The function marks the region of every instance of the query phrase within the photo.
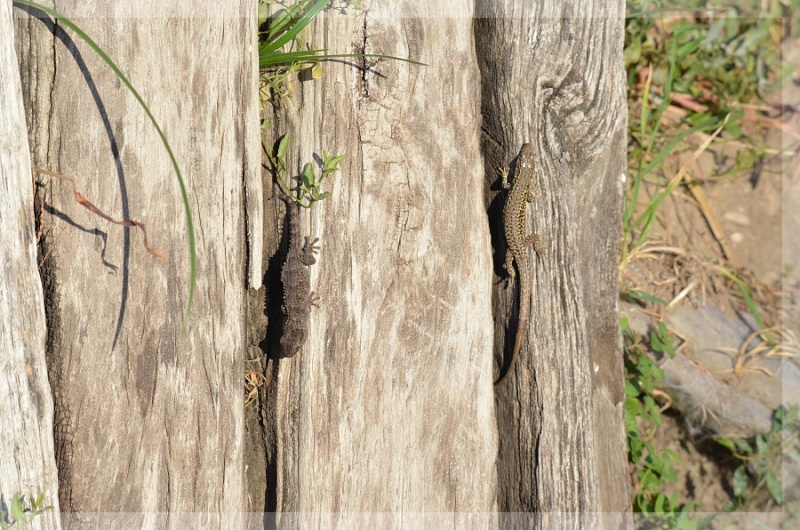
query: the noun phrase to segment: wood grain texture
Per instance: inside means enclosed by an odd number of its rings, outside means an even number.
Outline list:
[[[425,67],[398,62],[368,60],[366,71],[361,60],[326,63],[322,80],[293,85],[293,101],[286,104],[284,123],[294,139],[290,163],[296,175],[313,153],[347,154],[340,171],[325,186],[333,195],[301,216],[301,235],[320,236],[320,251],[312,272],[312,288],[320,298],[320,307],[312,309],[308,343],[295,358],[278,361],[266,410],[274,426],[275,508],[278,526],[293,525],[303,528],[364,527],[374,524],[381,528],[491,526],[494,520],[496,435],[493,408],[490,299],[491,253],[483,205],[482,168],[479,147],[479,83],[473,52],[471,2],[366,2],[364,10],[342,14],[330,10],[309,31],[309,41],[339,53],[362,52],[408,57],[428,63]]]
[[[146,2],[131,4],[107,1],[62,7],[114,59],[148,103],[170,141],[186,179],[195,220],[198,254],[197,289],[188,333],[180,335],[189,271],[186,226],[176,178],[157,134],[134,99],[90,49],[74,35],[47,21],[21,15],[17,24],[35,164],[76,178],[79,191],[112,217],[134,219],[147,225],[149,243],[169,256],[161,261],[144,252],[140,233],[106,223],[75,203],[68,185],[56,179],[45,181],[50,256],[45,266],[54,279],[49,297],[49,360],[56,393],[56,437],[60,477],[65,526],[197,528],[238,527],[243,506],[242,413],[245,259],[244,182],[259,172],[258,116],[254,2],[234,1],[212,3]]]
[[[501,522],[513,526],[603,528],[631,524],[624,514],[629,508],[622,409],[624,403],[621,346],[617,310],[617,270],[621,221],[627,114],[623,62],[624,2],[568,4],[550,1],[531,3],[508,0],[484,4],[476,25],[477,51],[483,79],[484,150],[490,165],[486,183],[495,183],[498,169],[509,163],[523,142],[532,142],[537,154],[534,183],[539,195],[529,206],[532,232],[539,234],[548,254],[533,261],[531,330],[514,372],[499,389],[497,405],[500,442],[498,503],[502,512],[517,512],[501,518]],[[497,351],[508,351],[514,328],[512,291],[498,286],[495,295]],[[494,240],[504,249],[499,224],[493,228]],[[489,207],[498,210],[501,200]]]
[[[0,503],[7,511],[14,494],[24,495],[28,499],[43,493],[45,505],[52,505],[54,509],[34,518],[33,528],[60,529],[57,474],[53,438],[53,400],[48,381],[45,354],[46,327],[42,287],[37,268],[34,204],[30,157],[19,73],[13,40],[14,33],[10,2],[0,2],[0,271],[0,402],[2,406],[2,427],[0,431]]]

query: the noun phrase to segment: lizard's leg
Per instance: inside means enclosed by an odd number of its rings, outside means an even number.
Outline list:
[[[502,189],[507,190],[511,189],[512,185],[508,182],[508,178],[509,172],[507,168],[503,168],[502,171],[501,181],[502,185]]]
[[[526,192],[525,197],[527,202],[533,202],[534,199],[538,196],[539,192],[539,186],[530,185],[527,189]]]
[[[316,263],[315,255],[319,250],[319,245],[317,244],[320,238],[316,238],[309,243],[310,237],[305,237],[305,240],[300,260],[303,264],[309,266]]]
[[[530,234],[522,241],[526,245],[532,245],[537,254],[541,255],[545,254],[547,249],[543,245],[540,237],[536,234]]]
[[[546,253],[546,248],[542,244],[541,238],[536,234],[529,234],[523,241],[524,246],[532,245],[537,254],[541,255]],[[526,191],[525,197],[527,202],[532,202],[540,192],[538,186],[530,186]]]
[[[303,251],[306,252],[317,253],[319,250],[319,246],[317,243],[319,242],[319,238],[314,238],[314,240],[309,243],[310,237],[306,235],[304,242]]]
[[[515,279],[516,273],[514,269],[513,262],[514,259],[511,250],[507,250],[505,260],[505,268],[508,274],[508,280],[507,287],[513,287]]]
[[[313,292],[309,293],[308,301],[309,305],[316,306],[314,307],[319,307],[319,296],[314,293],[316,292]]]

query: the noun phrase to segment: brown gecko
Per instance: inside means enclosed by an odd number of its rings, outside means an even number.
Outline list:
[[[278,196],[286,203],[289,223],[289,246],[286,259],[281,272],[281,277],[284,293],[284,300],[282,311],[284,316],[283,325],[283,330],[280,340],[280,357],[291,357],[297,354],[302,348],[307,338],[311,305],[316,305],[317,298],[310,288],[310,265],[316,263],[315,253],[320,249],[317,244],[319,237],[310,242],[311,237],[305,237],[302,246],[300,245],[299,222],[299,216],[300,206],[292,199],[279,192]]]

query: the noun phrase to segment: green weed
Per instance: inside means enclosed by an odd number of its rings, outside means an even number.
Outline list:
[[[303,39],[303,31],[310,22],[324,10],[334,3],[330,0],[299,0],[270,15],[269,1],[261,0],[259,4],[259,62],[262,73],[260,91],[262,104],[271,97],[268,89],[281,98],[290,94],[285,86],[288,76],[310,69],[313,78],[320,78],[321,72],[320,65],[322,61],[337,58],[362,58],[391,59],[424,66],[424,63],[404,58],[375,54],[329,54],[326,49],[314,49]],[[315,203],[328,197],[331,193],[322,191],[322,182],[338,169],[339,163],[344,159],[344,155],[332,156],[323,150],[318,174],[314,163],[306,163],[297,179],[298,183],[296,189],[290,189],[287,174],[286,152],[289,142],[288,134],[278,139],[275,155],[265,146],[262,133],[262,145],[272,164],[278,184],[284,193],[302,207],[309,208]],[[361,2],[340,1],[340,10],[349,7],[361,9]],[[269,125],[266,121],[262,125],[262,129]]]
[[[278,139],[275,156],[262,143],[275,171],[277,181],[281,189],[286,195],[300,206],[309,209],[315,202],[320,201],[330,196],[330,192],[322,192],[322,184],[325,179],[337,170],[340,162],[344,160],[345,155],[331,156],[323,150],[321,161],[320,173],[318,176],[313,163],[306,163],[301,174],[297,179],[299,185],[292,191],[287,175],[288,169],[286,158],[286,153],[289,143],[289,135],[287,134]]]
[[[755,436],[752,443],[744,438],[717,437],[716,441],[731,451],[734,457],[743,462],[735,470],[732,479],[732,488],[734,497],[724,511],[746,510],[753,511],[757,508],[752,505],[761,493],[766,490],[771,500],[780,505],[785,501],[779,472],[784,451],[795,461],[800,461],[800,446],[798,446],[798,436],[800,429],[798,422],[798,413],[800,406],[795,405],[790,409],[779,408],[774,414],[771,431]]]
[[[663,424],[661,410],[654,396],[657,384],[664,380],[663,370],[646,354],[652,351],[656,356],[665,355],[671,358],[675,356],[672,337],[664,324],[659,322],[646,343],[629,329],[627,319],[623,318],[621,324],[624,340],[626,381],[625,385],[626,399],[624,417],[628,446],[628,459],[634,486],[633,509],[641,518],[646,520],[648,528],[668,528],[693,529],[707,527],[714,517],[696,518],[691,515],[694,504],[681,502],[676,491],[669,496],[664,493],[665,488],[677,481],[677,466],[681,464],[678,456],[667,448],[656,446],[652,441],[658,428]]]
[[[629,183],[624,205],[621,262],[623,266],[650,240],[659,210],[669,196],[693,184],[686,179],[688,165],[708,149],[715,137],[741,144],[733,167],[710,178],[745,173],[762,162],[766,149],[758,138],[743,136],[743,122],[746,106],[766,108],[762,101],[769,92],[779,87],[789,72],[781,68],[780,55],[786,9],[778,2],[745,2],[735,6],[712,0],[628,0],[624,56],[629,88]],[[709,524],[712,519],[692,519],[688,514],[693,504],[682,503],[675,492],[669,497],[663,492],[675,481],[678,459],[669,449],[656,447],[651,440],[663,420],[652,391],[664,374],[646,354],[674,355],[670,334],[662,322],[647,338],[634,336],[623,319],[622,326],[625,343],[626,396],[625,421],[634,491],[633,510],[647,516],[648,528],[697,528]],[[736,497],[731,509],[745,506],[764,487],[776,501],[779,496],[775,478],[765,466],[755,473],[753,488],[743,465],[734,477]],[[736,287],[745,305],[762,330],[765,326],[746,280],[726,266],[712,266],[714,271]],[[677,173],[669,174],[664,164],[680,151],[685,151],[690,138],[705,137]],[[750,453],[745,441],[721,441],[749,458],[768,453],[773,434],[761,440]],[[667,306],[664,301],[640,289],[624,293],[630,299]],[[643,200],[645,185],[649,188],[648,198]],[[769,335],[764,335],[767,343],[776,343]]]
[[[671,80],[675,92],[691,96],[695,102],[726,115],[730,109],[743,103],[763,100],[765,95],[779,87],[783,81],[780,51],[784,29],[781,21],[787,12],[780,2],[743,2],[735,4],[730,2],[701,0],[662,1],[644,0],[628,0],[629,22],[625,54],[626,65],[646,63],[655,69],[654,79],[660,80],[670,68],[676,68]]]
[[[726,140],[739,140],[745,142],[730,173],[742,172],[751,168],[762,159],[765,150],[757,141],[742,138],[741,126],[744,104],[762,101],[763,97],[783,83],[779,51],[783,28],[781,22],[782,7],[774,1],[767,12],[753,15],[738,6],[725,6],[723,2],[629,0],[624,57],[627,70],[631,101],[629,118],[631,142],[629,161],[631,180],[625,204],[623,261],[641,247],[650,235],[653,221],[660,205],[683,181],[683,177],[665,179],[659,175],[667,158],[683,147],[690,136],[717,130],[716,134],[725,133]],[[642,184],[646,178],[664,181],[643,209],[640,204]],[[684,115],[677,126],[665,123],[665,112],[678,109]],[[703,151],[697,150],[694,159]]]
[[[53,508],[51,505],[44,506],[44,493],[39,494],[36,498],[21,496],[17,493],[12,496],[7,507],[4,503],[0,503],[0,530],[7,530],[13,528],[24,528],[32,524],[34,518]]]
[[[301,71],[310,70],[313,78],[318,78],[322,75],[321,66],[322,61],[338,58],[358,58],[391,59],[424,66],[424,63],[405,58],[376,54],[329,54],[327,49],[313,49],[303,38],[302,32],[309,23],[324,10],[333,4],[333,0],[300,0],[269,16],[269,2],[261,0],[259,4],[259,25],[262,29],[259,34],[259,64],[263,73],[262,82],[277,94],[282,97],[288,94],[284,81],[291,75]],[[361,2],[340,1],[340,9],[352,8],[361,10]]]

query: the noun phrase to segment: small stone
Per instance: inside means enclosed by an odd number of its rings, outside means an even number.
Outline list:
[[[749,217],[745,214],[738,212],[728,211],[723,214],[723,219],[733,224],[741,226],[750,226],[750,221]]]

